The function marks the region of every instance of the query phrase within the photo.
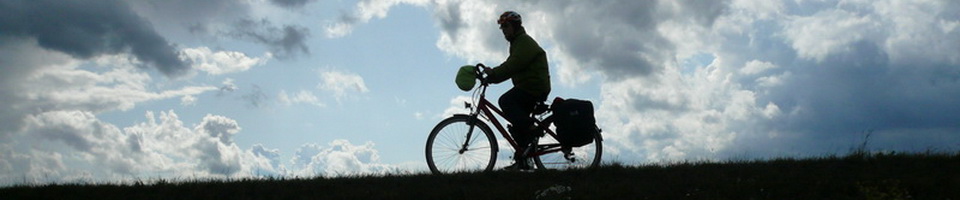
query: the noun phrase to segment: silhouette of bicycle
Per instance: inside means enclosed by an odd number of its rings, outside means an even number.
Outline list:
[[[558,136],[552,128],[553,119],[548,105],[540,102],[531,116],[534,120],[534,125],[545,133],[541,136],[535,137],[530,148],[523,148],[514,140],[495,116],[494,113],[502,118],[504,113],[484,97],[489,84],[481,71],[483,64],[478,64],[476,72],[481,85],[474,91],[473,100],[477,106],[473,107],[471,103],[465,101],[465,106],[472,111],[468,114],[457,114],[442,121],[432,130],[428,138],[425,151],[427,163],[431,171],[436,174],[477,171],[489,171],[493,169],[497,160],[498,148],[498,142],[487,122],[492,123],[496,129],[511,147],[517,151],[523,151],[527,158],[533,158],[536,169],[561,169],[593,167],[599,165],[602,153],[602,138],[598,131],[592,143],[578,147],[564,147],[557,140]]]

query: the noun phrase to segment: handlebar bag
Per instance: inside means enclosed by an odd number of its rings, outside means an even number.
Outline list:
[[[459,69],[456,77],[455,82],[459,88],[464,91],[468,91],[472,89],[476,82],[476,67],[471,65],[464,65]]]

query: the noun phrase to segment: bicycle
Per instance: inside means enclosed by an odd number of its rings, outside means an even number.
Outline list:
[[[598,166],[602,156],[602,138],[599,132],[595,135],[593,143],[579,147],[564,147],[557,140],[558,136],[552,129],[553,118],[549,106],[541,102],[530,116],[534,118],[534,125],[545,133],[541,136],[534,137],[531,148],[521,148],[495,116],[494,112],[503,119],[503,112],[484,97],[488,84],[480,68],[487,68],[481,64],[476,64],[476,72],[481,84],[475,90],[473,97],[474,104],[465,101],[465,107],[471,110],[469,114],[457,114],[441,121],[431,132],[428,138],[425,151],[427,163],[432,173],[436,174],[479,171],[489,171],[493,169],[497,161],[499,144],[492,131],[485,121],[492,123],[509,145],[516,151],[523,151],[527,158],[533,158],[536,169],[559,169],[582,168]],[[483,134],[478,134],[475,130],[479,130]]]

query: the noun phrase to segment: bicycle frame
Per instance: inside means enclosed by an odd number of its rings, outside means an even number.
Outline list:
[[[520,146],[510,135],[504,125],[497,120],[496,116],[499,116],[503,118],[504,114],[501,110],[485,98],[485,95],[488,84],[486,83],[481,83],[479,99],[477,101],[477,106],[475,110],[471,112],[471,118],[475,120],[479,120],[480,114],[494,125],[496,129],[500,132],[501,136],[505,138],[516,151],[521,151]],[[562,151],[561,145],[558,143],[554,144],[537,144],[535,151],[528,153],[527,157],[537,156]],[[552,130],[548,128],[552,122],[552,117],[548,116],[544,120],[534,119],[534,122],[537,126],[537,128],[543,130],[547,136],[548,135],[558,141],[556,133]],[[471,127],[467,137],[470,138],[473,132],[473,127]],[[467,106],[470,107],[469,103]]]

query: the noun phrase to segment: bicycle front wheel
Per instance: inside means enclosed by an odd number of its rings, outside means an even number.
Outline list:
[[[595,137],[592,143],[582,146],[572,148],[570,154],[560,151],[546,154],[540,156],[534,157],[534,161],[538,169],[569,169],[586,168],[599,166],[602,155],[602,136],[598,133]],[[555,138],[548,136],[539,138],[538,144],[542,145],[549,144],[560,144]]]
[[[486,124],[472,117],[465,115],[456,115],[442,121],[433,129],[428,138],[425,151],[427,163],[432,173],[437,174],[444,174],[461,172],[480,171],[489,171],[493,168],[497,154],[498,148],[495,138],[492,132]]]

